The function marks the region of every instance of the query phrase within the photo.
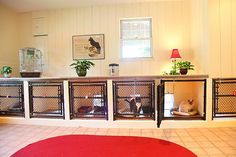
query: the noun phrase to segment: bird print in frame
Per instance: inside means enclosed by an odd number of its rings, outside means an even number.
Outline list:
[[[73,59],[105,59],[104,39],[104,34],[92,34],[90,35],[78,35],[72,36],[72,43],[73,55]]]

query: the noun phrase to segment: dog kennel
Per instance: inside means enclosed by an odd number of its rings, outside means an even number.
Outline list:
[[[114,107],[113,108],[113,112],[114,120],[131,119],[151,119],[155,120],[155,96],[154,92],[155,86],[155,82],[152,80],[149,80],[145,81],[114,81],[113,84],[113,103]]]
[[[213,110],[212,108],[213,114],[213,118],[226,117],[236,117],[236,78],[221,78],[223,79],[217,78],[219,79],[213,79]]]
[[[64,97],[63,88],[63,84],[62,80],[61,82],[44,81],[42,82],[29,82],[29,101],[30,113],[30,117],[34,117],[43,118],[45,117],[50,118],[64,118]]]
[[[159,126],[160,124],[162,119],[188,120],[198,119],[201,120],[205,120],[206,104],[206,79],[196,80],[185,80],[181,79],[177,80],[176,79],[174,80],[161,80],[160,84],[158,87],[158,110],[159,112],[158,116]]]
[[[70,94],[70,115],[71,119],[75,118],[92,119],[108,119],[107,104],[107,82],[105,81],[100,81],[98,82],[69,82]]]
[[[13,82],[7,81],[4,81],[0,82],[0,115],[3,116],[3,115],[8,116],[24,116],[24,108],[23,83],[22,81]]]

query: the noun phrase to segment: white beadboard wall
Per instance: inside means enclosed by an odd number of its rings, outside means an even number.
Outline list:
[[[96,66],[90,69],[88,73],[89,76],[104,76],[108,75],[108,64],[114,62],[120,64],[120,75],[151,75],[162,74],[162,72],[169,69],[171,65],[170,55],[173,48],[179,48],[183,60],[190,60],[194,62],[198,56],[192,55],[194,51],[191,47],[191,25],[190,2],[187,0],[178,1],[164,1],[144,3],[127,4],[94,6],[66,9],[49,10],[29,13],[25,13],[20,16],[21,26],[21,47],[34,46],[43,50],[44,56],[44,76],[76,76],[75,71],[68,66],[72,63],[72,35],[97,34],[105,34],[105,60],[94,60]],[[152,17],[153,37],[153,58],[147,59],[141,59],[125,60],[120,59],[119,48],[119,20],[123,18],[134,18],[136,17]],[[47,29],[48,36],[42,37],[32,37],[32,18],[36,18],[42,16],[47,17]],[[205,69],[201,66],[196,65],[201,63],[195,63],[196,69],[196,72],[203,73]]]
[[[212,77],[236,77],[236,0],[181,0],[177,1],[168,1],[115,5],[108,5],[84,7],[78,8],[50,10],[37,12],[21,13],[17,13],[10,9],[0,6],[1,15],[1,20],[0,31],[2,36],[0,44],[0,66],[7,64],[12,65],[14,69],[13,77],[19,75],[18,71],[19,67],[18,49],[24,47],[33,46],[42,49],[44,54],[44,76],[76,76],[75,71],[68,66],[72,61],[72,36],[82,34],[105,33],[105,60],[95,60],[96,67],[91,69],[88,75],[93,76],[108,75],[108,64],[112,62],[120,63],[120,75],[151,75],[160,74],[171,66],[169,58],[172,48],[179,48],[183,59],[192,61],[195,65],[195,71],[191,72],[196,74],[201,73],[207,73]],[[121,60],[119,57],[119,21],[121,18],[142,17],[153,17],[153,58],[149,59],[131,60]],[[33,23],[32,19],[41,16],[47,17],[47,30],[48,36],[42,37],[32,37],[32,31]]]
[[[215,77],[236,77],[236,1],[234,0],[208,0],[208,5],[209,7],[208,12],[209,16],[208,14],[209,22],[208,20],[209,32],[209,54],[208,63],[210,76]]]
[[[207,64],[208,58],[208,36],[207,32],[208,32],[207,22],[208,18],[207,19],[208,12],[208,8],[207,1],[205,0],[191,0],[190,3],[190,8],[189,6],[191,16],[190,21],[191,25],[191,29],[190,34],[191,32],[190,38],[191,36],[190,49],[193,55],[188,59],[194,62],[195,64],[195,72],[198,73],[204,73],[208,74],[209,73]]]

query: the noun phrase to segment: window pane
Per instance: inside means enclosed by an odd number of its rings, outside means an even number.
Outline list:
[[[151,37],[150,30],[150,19],[145,19],[141,20],[122,20],[121,23],[122,32],[121,33],[121,38],[124,39],[142,39],[149,38]]]
[[[147,57],[151,57],[150,51],[151,53],[150,46],[150,40],[123,40],[121,44],[122,46],[122,58],[134,58]]]
[[[121,57],[124,58],[134,58],[151,57],[151,41],[152,37],[151,26],[151,18],[146,18],[142,19],[129,19],[121,20],[121,29],[120,33],[121,41]]]

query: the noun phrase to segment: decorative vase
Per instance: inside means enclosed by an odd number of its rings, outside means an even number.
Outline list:
[[[188,73],[188,69],[186,68],[182,68],[184,69],[180,69],[180,74],[182,75],[186,75]]]
[[[84,76],[86,76],[87,72],[87,70],[85,69],[76,69],[76,72],[79,77]]]
[[[4,78],[10,78],[11,74],[9,73],[5,73],[3,74]]]

